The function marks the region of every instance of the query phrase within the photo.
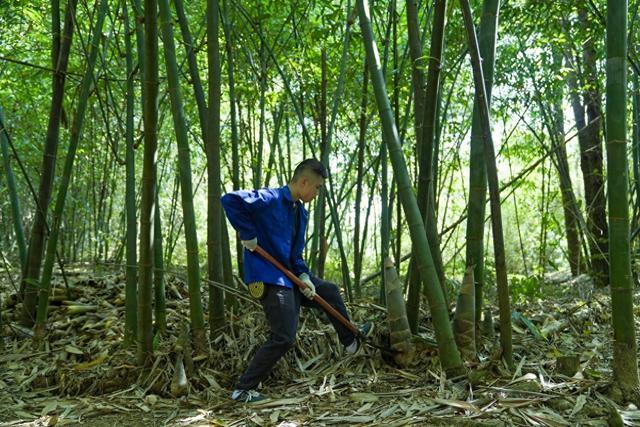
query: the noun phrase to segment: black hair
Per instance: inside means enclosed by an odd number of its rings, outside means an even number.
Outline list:
[[[326,179],[328,178],[328,174],[327,170],[323,164],[318,160],[314,158],[309,158],[304,160],[296,166],[292,179],[294,182],[300,175],[306,171],[310,171],[323,178]]]

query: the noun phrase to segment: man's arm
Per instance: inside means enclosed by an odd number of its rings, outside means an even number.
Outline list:
[[[296,276],[300,276],[303,273],[307,273],[308,275],[310,271],[304,260],[303,260],[301,255],[300,255],[294,260],[293,267],[293,272]]]
[[[299,216],[299,220],[295,222],[298,228],[295,234],[295,241],[292,243],[293,247],[291,263],[293,273],[297,276],[299,276],[304,273],[309,274],[310,270],[302,257],[305,241],[305,230],[308,217],[306,211],[300,206],[298,210],[302,209],[302,212],[296,212]]]
[[[241,240],[250,240],[257,237],[257,232],[253,216],[253,212],[263,208],[267,205],[270,199],[268,195],[263,192],[255,190],[253,191],[241,190],[225,194],[221,199],[222,206],[229,221],[238,233]]]

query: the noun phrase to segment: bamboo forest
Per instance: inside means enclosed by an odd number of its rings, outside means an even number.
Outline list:
[[[331,425],[542,426],[640,426],[640,385],[636,331],[640,316],[640,0],[4,0],[0,8],[0,426],[327,426]]]

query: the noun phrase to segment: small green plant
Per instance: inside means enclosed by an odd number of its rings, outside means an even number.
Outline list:
[[[516,274],[508,275],[509,286],[511,297],[513,303],[520,303],[529,302],[535,299],[541,298],[543,294],[542,290],[543,278],[537,275],[527,276]]]

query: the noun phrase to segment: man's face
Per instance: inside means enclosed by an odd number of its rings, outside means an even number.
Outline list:
[[[313,174],[307,174],[302,177],[300,199],[305,203],[312,201],[318,194],[324,183],[324,179],[320,176]]]

